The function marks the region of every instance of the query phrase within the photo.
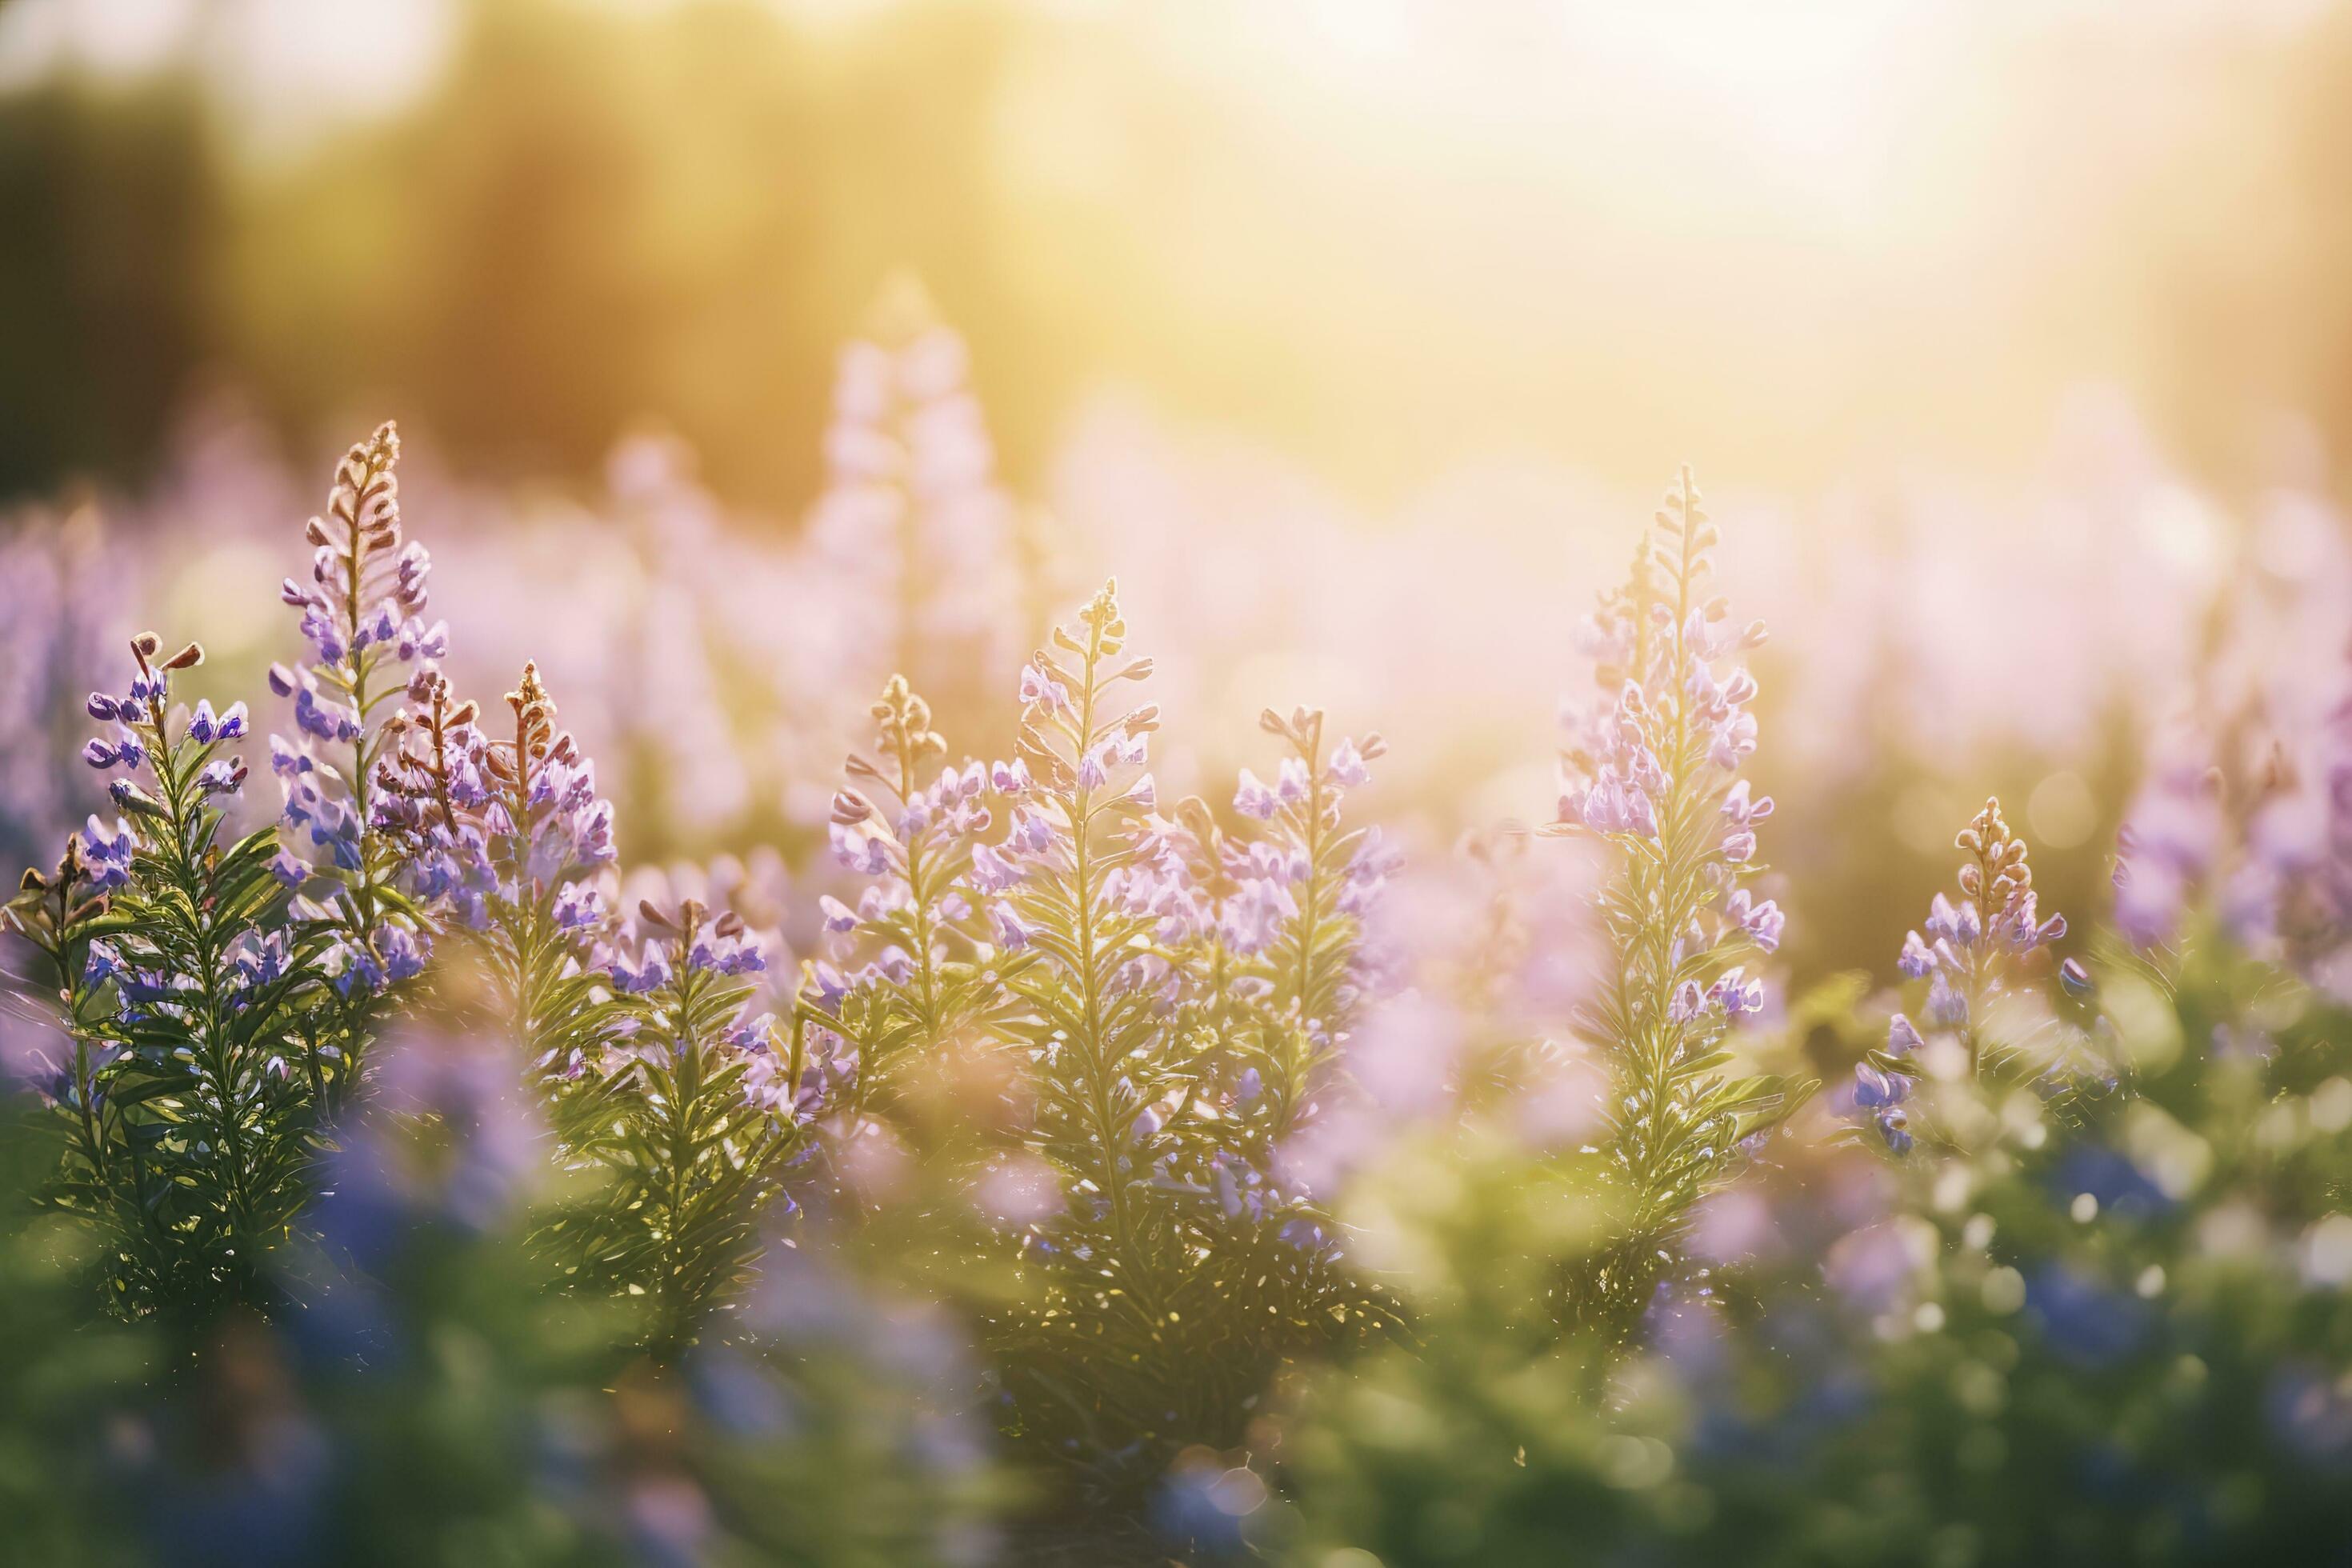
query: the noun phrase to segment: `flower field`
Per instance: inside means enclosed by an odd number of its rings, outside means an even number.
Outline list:
[[[734,498],[688,438],[646,426],[562,483],[516,476],[386,406],[318,464],[269,411],[226,394],[189,401],[143,468],[22,491],[0,511],[0,847],[21,870],[0,949],[0,1561],[47,1563],[1422,1565],[2336,1563],[2352,1541],[2352,524],[2308,442],[2224,485],[2125,391],[2070,394],[2016,466],[1907,463],[1808,485],[1690,454],[1645,493],[1563,461],[1468,458],[1384,493],[1129,397],[1092,400],[1040,461],[1005,454],[985,355],[902,273],[840,331],[817,416],[771,433],[815,476],[790,511]]]

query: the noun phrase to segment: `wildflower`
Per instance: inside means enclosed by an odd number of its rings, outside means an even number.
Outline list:
[[[1370,782],[1370,775],[1366,758],[1354,741],[1343,739],[1334,750],[1324,774],[1327,782],[1336,788],[1348,789],[1359,787]]]
[[[1866,1061],[1855,1064],[1856,1103],[1874,1110],[1889,1108],[1907,1099],[1910,1091],[1910,1079],[1904,1074],[1885,1072]]]
[[[751,987],[740,977],[762,963],[740,915],[712,913],[695,899],[667,910],[642,901],[634,939],[641,957],[632,965],[614,955],[605,971],[619,994],[627,1046],[604,1055],[604,1076],[587,1097],[558,1100],[558,1127],[566,1128],[566,1107],[593,1104],[595,1133],[573,1139],[583,1157],[604,1167],[612,1179],[596,1224],[582,1232],[570,1266],[579,1284],[651,1299],[655,1310],[650,1340],[658,1351],[692,1344],[712,1307],[739,1283],[763,1250],[759,1221],[778,1193],[775,1177],[803,1144],[805,1120],[796,1089],[805,1064],[804,1031],[796,1029],[790,1058],[777,1059],[772,1020],[745,1016]],[[567,1084],[586,1078],[584,1054],[555,1064],[555,1075]]]
[[[971,883],[975,889],[985,894],[1001,893],[1021,880],[1027,873],[1018,861],[995,846],[978,844],[971,850]]]
[[[345,1025],[343,1081],[361,1071],[355,1050],[364,1034],[363,1010],[376,990],[421,973],[424,941],[393,895],[404,870],[391,831],[403,826],[400,804],[381,767],[406,715],[392,706],[446,651],[446,634],[404,637],[401,629],[425,606],[423,547],[403,542],[395,468],[400,447],[395,428],[388,423],[347,452],[336,470],[325,513],[309,521],[304,536],[313,549],[310,586],[288,578],[279,597],[298,612],[308,655],[298,668],[272,664],[268,681],[274,694],[292,700],[293,732],[271,737],[271,763],[284,795],[281,821],[293,843],[284,857],[310,862],[307,875],[284,863],[275,868],[286,886],[316,888],[315,917],[354,958],[339,972],[338,988],[356,1007]],[[240,704],[215,721],[223,734],[243,733],[247,719]],[[210,709],[199,705],[197,722],[211,721]]]
[[[1763,642],[1761,623],[1738,627],[1709,586],[1717,534],[1685,469],[1636,550],[1627,582],[1604,595],[1580,638],[1595,660],[1593,698],[1568,710],[1558,831],[1599,836],[1615,849],[1601,907],[1615,960],[1605,999],[1585,1024],[1606,1049],[1621,1108],[1605,1152],[1612,1179],[1623,1185],[1643,1216],[1577,1289],[1575,1307],[1616,1343],[1637,1325],[1681,1218],[1727,1167],[1741,1142],[1782,1110],[1780,1085],[1769,1079],[1728,1080],[1713,1070],[1722,1033],[1764,1003],[1762,980],[1723,962],[1742,942],[1769,954],[1785,932],[1780,910],[1739,885],[1753,873],[1759,825],[1773,810],[1738,773],[1757,749],[1756,682],[1735,656]]]
[[[1907,1114],[1898,1107],[1890,1107],[1878,1112],[1874,1121],[1890,1152],[1898,1157],[1909,1154],[1915,1146],[1915,1136],[1910,1131]]]
[[[1234,803],[1235,810],[1244,816],[1262,821],[1271,818],[1278,805],[1274,790],[1263,783],[1250,770],[1244,768],[1241,773]]]
[[[658,990],[670,982],[671,974],[667,959],[658,947],[646,949],[638,963],[633,965],[624,962],[616,953],[609,963],[607,971],[616,990],[627,994],[644,994]]]
[[[2065,933],[2063,917],[2041,915],[2025,844],[2011,832],[1997,800],[1990,799],[1954,840],[1964,858],[1958,874],[1958,897],[1936,892],[1922,928],[1906,932],[1897,961],[1901,972],[1912,981],[1927,980],[1924,1016],[1931,1029],[1948,1032],[1958,1040],[1974,1069],[1981,1071],[1995,1044],[2011,1056],[2042,1034],[2079,1037],[2074,1026],[2045,1019],[2023,1041],[1994,1040],[1985,1033],[1994,1021],[1996,1004],[2018,989],[2031,957]],[[1879,1128],[1898,1152],[1914,1143],[1907,1122],[1890,1128],[1885,1109],[1900,1102],[1918,1070],[1912,1058],[1924,1046],[1920,1030],[1900,1012],[1890,1020],[1885,1046],[1863,1064],[1895,1085],[1893,1100],[1860,1099],[1863,1107],[1880,1107]],[[2058,967],[2064,988],[2078,994],[2089,988],[2088,972],[2071,957]]]
[[[847,976],[830,960],[807,965],[801,988],[800,1016],[806,1026],[845,1038],[858,1068],[843,1098],[853,1134],[870,1112],[887,1107],[895,1081],[907,1064],[940,1048],[999,1004],[996,975],[983,963],[991,950],[1015,951],[1026,933],[986,896],[1003,893],[1026,873],[1010,854],[980,839],[995,820],[983,797],[994,784],[1024,795],[1031,788],[1027,769],[1018,763],[948,764],[946,740],[933,729],[930,706],[902,677],[892,677],[871,709],[877,756],[853,753],[847,764],[852,784],[836,794],[832,829],[838,860],[870,880],[854,910],[835,899],[822,901],[829,948],[845,961],[865,960]]]
[[[377,928],[374,943],[382,956],[387,978],[394,983],[414,978],[422,973],[425,963],[425,948],[419,938],[404,926],[386,924]]]
[[[1019,698],[1024,706],[1050,714],[1057,714],[1068,709],[1069,694],[1066,686],[1047,675],[1036,663],[1024,667]]]
[[[1744,933],[1759,951],[1768,955],[1778,950],[1785,926],[1785,916],[1774,900],[1755,900],[1748,888],[1734,889],[1725,903],[1722,913],[1727,931],[1735,931]]]
[[[603,926],[610,919],[602,890],[592,884],[576,882],[562,887],[556,895],[552,911],[554,924],[558,930],[572,932],[592,931]]]
[[[1764,986],[1760,978],[1747,977],[1741,969],[1735,966],[1718,977],[1708,992],[1708,1001],[1728,1016],[1733,1017],[1759,1011],[1764,1002]]]
[[[992,936],[998,946],[1007,952],[1020,952],[1028,946],[1035,932],[1011,908],[1001,902],[993,902],[986,906]]]
[[[94,815],[89,816],[80,837],[82,870],[98,891],[109,891],[125,886],[130,880],[137,840],[128,824],[119,816],[110,826]]]

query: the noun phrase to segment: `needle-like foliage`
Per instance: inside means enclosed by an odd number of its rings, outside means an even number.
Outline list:
[[[1018,945],[1005,946],[1010,911],[991,900],[1021,875],[1007,855],[978,838],[994,821],[990,792],[1019,794],[1026,768],[945,765],[947,742],[932,729],[929,706],[900,676],[893,676],[872,708],[878,758],[850,754],[845,785],[835,797],[830,830],[835,855],[846,868],[872,879],[854,910],[828,894],[820,908],[848,972],[829,960],[812,965],[801,1004],[802,1016],[820,1037],[826,1069],[838,1080],[846,1136],[861,1136],[868,1114],[888,1115],[916,1075],[940,1068],[940,1052],[996,1040],[1016,1005],[1005,984],[1008,974],[1032,960]]]
[[[394,988],[419,974],[433,933],[404,887],[404,850],[379,771],[398,738],[407,697],[421,695],[439,680],[436,661],[446,652],[446,625],[425,625],[429,560],[422,544],[404,542],[395,469],[400,442],[389,422],[348,452],[338,466],[326,512],[309,521],[304,536],[314,551],[310,585],[287,578],[279,596],[299,612],[308,653],[298,668],[272,666],[269,685],[293,704],[294,734],[270,737],[272,764],[284,793],[284,846],[275,864],[281,879],[300,895],[292,908],[295,919],[329,935],[325,957],[335,983],[307,1022],[321,1111],[331,1118],[347,1106],[364,1074],[363,1052]]]
[[[1913,1117],[1906,1106],[1921,1077],[1921,1057],[1943,1054],[1958,1093],[1947,1099],[1937,1120],[1941,1141],[1964,1146],[1978,1143],[1995,1120],[1985,1093],[2003,1079],[2032,1083],[2046,1097],[2114,1081],[2081,1026],[2049,1010],[2028,977],[2036,954],[2066,934],[2063,915],[2041,916],[2026,843],[2011,831],[1997,798],[1990,799],[1954,840],[1964,858],[1958,874],[1958,900],[1936,893],[1925,928],[1907,931],[1897,963],[1909,981],[1927,981],[1922,1030],[1903,1012],[1892,1016],[1884,1043],[1855,1065],[1854,1100],[1895,1154],[1908,1153],[1916,1143]],[[2088,973],[2077,960],[2066,959],[2058,969],[2064,991],[2079,998],[2092,991]]]
[[[949,767],[922,703],[895,680],[875,710],[883,762],[855,758],[834,815],[835,851],[874,880],[856,909],[826,905],[847,970],[812,965],[802,1019],[821,1044],[806,1095],[835,1094],[853,1138],[867,1116],[888,1116],[902,1073],[936,1067],[946,1046],[1014,1053],[1028,1110],[1011,1154],[1051,1185],[1044,1209],[1013,1226],[1018,1294],[982,1304],[1013,1429],[1115,1490],[1147,1478],[1184,1441],[1233,1442],[1279,1358],[1387,1317],[1341,1267],[1337,1226],[1282,1166],[1282,1148],[1337,1083],[1339,1049],[1357,1002],[1357,917],[1387,866],[1367,837],[1341,828],[1339,802],[1381,744],[1327,746],[1317,713],[1267,720],[1291,751],[1262,808],[1246,781],[1240,809],[1268,825],[1260,841],[1229,838],[1198,801],[1163,818],[1147,759],[1159,710],[1132,693],[1151,662],[1130,655],[1114,590],[1107,585],[1023,672],[1021,740],[1011,762]]]
[[[580,1286],[651,1299],[650,1343],[658,1355],[674,1356],[694,1342],[711,1312],[743,1279],[762,1251],[761,1212],[780,1194],[782,1168],[802,1147],[804,1128],[792,1090],[803,1066],[798,1032],[782,1059],[774,1019],[743,1017],[765,959],[735,914],[717,918],[691,899],[673,911],[643,905],[636,962],[614,957],[606,974],[621,996],[617,1034],[562,1100],[565,1154],[608,1178],[594,1201],[552,1222],[541,1238]]]
[[[220,752],[247,733],[243,704],[218,714],[205,701],[191,713],[171,702],[172,676],[203,660],[194,643],[165,659],[152,633],[132,641],[135,672],[128,695],[92,694],[89,712],[114,729],[88,745],[84,758],[100,770],[121,770],[110,791],[123,814],[110,826],[93,816],[52,877],[29,873],[8,918],[51,965],[72,1062],[59,1065],[47,1098],[66,1128],[66,1153],[51,1200],[97,1225],[108,1241],[110,1301],[120,1313],[202,1322],[234,1302],[266,1310],[275,1300],[268,1255],[286,1241],[309,1194],[317,1127],[315,1091],[323,1071],[305,1019],[328,985],[323,934],[287,922],[285,891],[270,871],[275,829],[224,843],[225,802],[243,786],[245,762]]]
[[[1612,1079],[1601,1161],[1603,1194],[1620,1228],[1617,1241],[1567,1285],[1563,1304],[1570,1321],[1595,1329],[1607,1345],[1629,1342],[1658,1282],[1675,1264],[1674,1244],[1696,1201],[1737,1162],[1741,1143],[1785,1110],[1791,1087],[1768,1076],[1736,1076],[1727,1038],[1736,1019],[1762,1006],[1763,984],[1734,961],[1777,947],[1783,920],[1771,900],[1757,901],[1744,883],[1758,873],[1756,828],[1773,810],[1738,773],[1756,745],[1755,679],[1731,658],[1763,642],[1762,623],[1738,627],[1712,584],[1712,552],[1719,539],[1685,468],[1637,548],[1627,583],[1605,595],[1585,631],[1596,658],[1596,701],[1579,717],[1564,758],[1560,830],[1596,834],[1611,847],[1614,865],[1599,898],[1613,963],[1581,1025],[1600,1047]]]
[[[457,702],[438,672],[421,677],[413,708],[397,724],[397,746],[379,768],[379,818],[395,826],[407,847],[409,887],[419,902],[474,933],[498,996],[499,1013],[531,1070],[559,1101],[562,1085],[579,1079],[620,1025],[606,983],[591,960],[593,939],[611,922],[608,900],[594,876],[614,859],[612,806],[596,794],[593,768],[569,734],[555,730],[556,706],[533,665],[526,665],[519,687],[504,700],[513,725],[507,738],[492,739],[475,702]]]

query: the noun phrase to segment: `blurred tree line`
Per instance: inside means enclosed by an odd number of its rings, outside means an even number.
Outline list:
[[[1436,280],[1412,269],[1413,205],[1479,173],[1382,166],[1395,156],[1312,129],[1297,139],[1333,163],[1297,162],[1276,131],[1307,123],[1304,85],[1252,120],[1153,29],[1009,0],[908,0],[832,17],[753,0],[623,8],[560,0],[463,0],[452,57],[420,99],[277,159],[241,150],[193,70],[119,82],[63,71],[0,98],[0,499],[48,492],[77,476],[135,483],[176,408],[215,375],[253,397],[299,449],[320,449],[390,411],[461,471],[484,478],[592,474],[618,433],[651,414],[691,442],[719,493],[760,510],[794,511],[814,489],[833,354],[896,268],[913,268],[966,335],[1010,477],[1033,481],[1075,389],[1108,372],[1309,447],[1325,469],[1427,467],[1432,445],[1550,439],[1606,478],[1639,479],[1664,461],[1645,444],[1613,475],[1617,404],[1674,456],[1695,443],[1760,483],[1800,483],[1873,448],[1855,407],[1898,401],[1924,429],[1947,425],[1951,386],[2021,409],[2039,394],[1984,379],[1985,364],[2041,353],[2076,377],[2121,376],[2172,446],[2224,485],[2261,477],[2252,427],[2282,410],[2312,416],[2331,448],[2352,443],[2352,229],[2336,197],[2351,158],[2352,14],[2199,50],[2170,36],[2167,68],[2117,89],[2084,77],[2136,25],[2053,45],[1992,107],[2013,142],[1991,175],[2042,193],[2007,241],[2033,277],[2032,308],[1958,338],[1974,362],[1924,379],[1898,344],[1851,384],[1788,363],[1782,337],[1719,344],[1704,377],[1643,379],[1682,296],[1573,310],[1536,300],[1514,351],[1539,362],[1531,374],[1449,324],[1449,291],[1507,293],[1487,237],[1458,236]],[[1113,122],[1123,141],[1108,191],[1076,184],[1041,228],[1001,166],[1008,140],[1086,165],[1088,138]],[[2149,111],[2147,163],[2111,180],[2103,152],[2061,146],[2085,124],[2118,146]],[[1037,70],[1081,81],[1088,104],[1022,119]],[[1853,359],[1885,323],[1851,311],[1808,352]],[[1815,468],[1766,471],[1805,445],[1773,422],[1781,401],[1807,407]],[[1549,373],[1573,390],[1570,402],[1512,409]],[[1524,195],[1580,222],[1574,182]],[[1332,208],[1310,186],[1338,168],[1362,177]],[[1228,210],[1203,196],[1249,180],[1265,187]],[[1255,249],[1230,226],[1255,220],[1271,233]],[[2095,200],[2103,184],[2134,187],[2112,207]]]
[[[184,77],[110,85],[68,74],[0,100],[0,497],[43,492],[78,476],[135,481],[189,391],[217,375],[248,395],[301,447],[394,408],[463,472],[484,475],[594,473],[617,434],[650,410],[693,441],[719,492],[767,508],[795,509],[814,489],[835,353],[895,268],[912,266],[971,342],[992,425],[1016,473],[1034,457],[1070,373],[1072,354],[1004,289],[987,252],[983,119],[1012,16],[992,5],[916,5],[814,41],[772,8],[701,4],[643,15],[539,0],[489,0],[471,6],[448,70],[395,119],[346,129],[283,168],[241,169],[215,111]]]

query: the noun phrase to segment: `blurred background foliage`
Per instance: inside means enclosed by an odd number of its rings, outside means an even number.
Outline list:
[[[0,32],[0,498],[136,477],[194,390],[223,381],[247,390],[300,451],[325,450],[387,410],[470,477],[590,476],[621,431],[649,417],[684,435],[729,500],[785,516],[812,493],[833,351],[895,268],[915,268],[968,336],[1012,478],[1035,480],[1085,392],[1115,384],[1298,458],[1358,498],[1387,498],[1463,459],[1522,452],[1643,489],[1692,452],[1748,482],[1790,488],[1910,455],[2013,472],[2037,458],[2063,395],[2086,379],[2120,384],[2202,477],[2228,487],[2268,472],[2284,409],[2308,412],[2332,448],[2352,421],[2342,86],[2352,67],[2352,17],[2308,0],[2146,6],[1821,1],[1769,12],[1708,0],[1631,7],[1388,0],[1283,5],[988,0],[364,0],[327,9],[277,0],[10,0]]]

